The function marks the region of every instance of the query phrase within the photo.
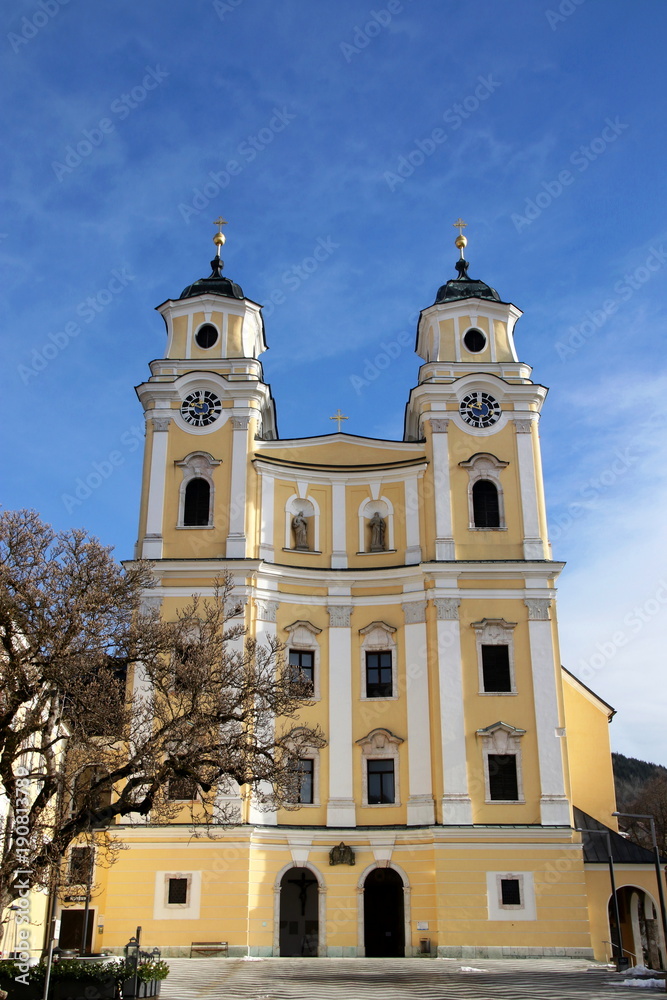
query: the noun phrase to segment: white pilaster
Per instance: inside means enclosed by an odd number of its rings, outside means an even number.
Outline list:
[[[274,487],[275,479],[264,471],[261,475],[261,511],[259,557],[268,562],[274,562]]]
[[[432,433],[432,452],[433,466],[436,539],[435,540],[435,560],[450,560],[455,558],[455,548],[453,536],[450,480],[448,434],[449,420],[444,418],[427,417],[423,419],[429,419]]]
[[[265,601],[255,600],[257,614],[256,629],[256,638],[259,645],[267,645],[269,640],[276,639],[276,619],[279,601]],[[249,823],[259,825],[277,825],[277,812],[261,807],[253,795],[250,802],[248,819]],[[267,782],[262,782],[260,788],[261,794],[270,795],[272,786]]]
[[[533,447],[532,428],[532,419],[516,419],[515,424],[521,501],[524,527],[524,539],[523,543],[525,559],[545,559],[544,543],[540,536],[539,515],[536,472]]]
[[[422,555],[420,543],[419,506],[418,479],[416,478],[406,479],[404,486],[405,492],[406,544],[405,565],[415,565],[421,562]]]
[[[426,600],[406,602],[403,606],[405,625],[406,689],[408,736],[407,743],[408,759],[409,793],[407,804],[407,825],[430,825],[435,823],[435,814],[432,781],[426,627],[425,620]]]
[[[559,719],[556,683],[556,673],[549,608],[551,603],[549,599],[529,598],[524,601],[528,609],[530,650],[533,680],[534,701],[541,793],[540,804],[542,825],[569,825],[571,820],[569,804],[565,794],[564,770],[562,754],[562,741],[557,732],[561,724]]]
[[[167,455],[169,434],[168,433],[171,417],[167,416],[155,416],[152,420],[153,433],[152,437],[146,525],[142,548],[142,557],[146,559],[161,559],[163,550],[163,525]]]
[[[245,558],[246,552],[245,518],[246,508],[247,446],[247,435],[250,417],[246,416],[231,416],[231,422],[233,427],[231,473],[229,508],[229,524],[226,545],[226,558]]]
[[[331,568],[347,568],[346,509],[345,481],[335,481],[332,485],[332,553]]]
[[[345,605],[334,605],[327,608],[330,617],[329,638],[329,747],[330,770],[327,816],[327,825],[331,827],[354,827],[356,823],[353,782],[352,697],[352,675],[350,618],[353,606]]]
[[[459,615],[460,599],[452,598],[435,598],[437,622],[437,644],[443,773],[442,824],[447,825],[472,825],[472,809],[468,785],[463,704],[463,668],[461,650]]]

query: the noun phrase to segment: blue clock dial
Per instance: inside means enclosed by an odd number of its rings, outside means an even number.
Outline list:
[[[501,407],[497,400],[487,392],[477,391],[468,394],[460,401],[459,411],[462,419],[473,427],[482,428],[492,426],[499,418],[501,414]]]
[[[181,406],[181,414],[184,420],[193,426],[202,427],[207,426],[214,422],[220,414],[222,409],[220,399],[213,393],[207,390],[196,390],[186,397]]]

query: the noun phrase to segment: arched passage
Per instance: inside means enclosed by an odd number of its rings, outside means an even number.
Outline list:
[[[279,927],[279,953],[281,957],[292,957],[296,956],[313,957],[318,956],[319,930],[319,905],[318,880],[315,875],[308,867],[290,867],[283,875],[280,882]]]
[[[627,885],[617,888],[617,896],[624,958],[628,959],[630,965],[642,965],[654,969],[661,969],[663,965],[662,957],[663,952],[659,910],[651,896],[638,886]],[[611,941],[616,942],[616,928],[613,902],[610,896],[608,907]]]
[[[391,868],[374,868],[368,873],[363,884],[364,900],[364,942],[366,957],[403,957],[405,953],[404,883],[400,875]]]

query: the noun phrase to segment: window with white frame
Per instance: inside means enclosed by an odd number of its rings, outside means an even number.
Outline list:
[[[479,688],[480,694],[516,694],[514,667],[513,632],[517,624],[508,622],[503,619],[484,619],[471,625],[476,634],[476,644],[478,664]]]
[[[221,463],[206,452],[193,452],[181,461],[175,462],[183,474],[179,492],[178,528],[213,527],[214,497],[213,469]]]
[[[287,645],[287,667],[290,676],[302,689],[303,696],[318,700],[320,696],[320,661],[318,636],[322,630],[308,621],[300,620],[288,626],[285,630],[288,634]]]
[[[320,763],[319,752],[317,748],[304,747],[295,763],[291,784],[287,791],[287,802],[301,807],[319,805],[319,781]],[[293,731],[295,739],[303,732],[300,728]]]
[[[505,530],[506,526],[503,493],[501,481],[501,472],[509,463],[498,459],[490,453],[479,453],[472,456],[469,460],[459,463],[461,468],[467,469],[469,478],[468,490],[469,530]]]
[[[200,918],[201,890],[201,871],[156,871],[155,876],[155,889],[153,913],[153,918],[157,920],[195,920]]]
[[[522,775],[520,740],[525,731],[499,721],[493,725],[477,731],[477,736],[481,738],[484,764],[486,803],[524,802]]]
[[[397,645],[394,636],[396,629],[384,622],[374,621],[358,632],[362,636],[361,651],[361,700],[398,698],[397,672]]]
[[[386,806],[400,805],[399,782],[399,746],[404,741],[389,730],[378,728],[371,731],[368,735],[357,742],[362,752],[362,805],[380,808]]]
[[[487,872],[487,885],[488,915],[490,920],[536,920],[536,906],[534,884],[534,877],[532,872]]]

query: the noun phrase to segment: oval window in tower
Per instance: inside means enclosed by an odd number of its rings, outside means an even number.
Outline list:
[[[217,342],[218,336],[218,330],[213,324],[207,323],[198,329],[195,335],[195,341],[200,348],[207,349],[212,347]]]
[[[479,353],[485,348],[487,341],[486,335],[480,330],[476,328],[471,328],[464,334],[463,341],[464,345],[467,351],[471,353]]]

